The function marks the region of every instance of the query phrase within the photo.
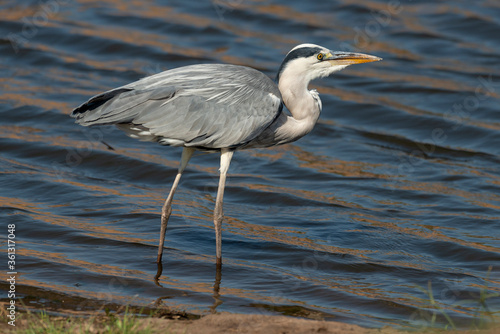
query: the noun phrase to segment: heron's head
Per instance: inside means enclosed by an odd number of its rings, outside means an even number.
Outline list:
[[[292,49],[286,56],[282,63],[277,76],[278,83],[282,77],[286,76],[288,80],[294,80],[305,81],[306,85],[312,80],[319,78],[328,76],[337,71],[341,70],[350,65],[355,64],[377,61],[381,60],[381,58],[360,53],[345,52],[339,51],[331,51],[321,46],[312,44],[301,44]]]

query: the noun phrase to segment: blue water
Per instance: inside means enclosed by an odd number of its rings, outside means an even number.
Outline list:
[[[16,224],[18,291],[39,308],[50,304],[45,293],[57,293],[61,308],[82,309],[82,299],[86,305],[109,303],[161,307],[201,314],[221,311],[272,314],[341,321],[372,327],[388,325],[416,327],[432,325],[428,294],[431,290],[438,305],[459,326],[468,327],[480,306],[463,300],[478,300],[480,292],[500,293],[500,74],[500,6],[497,1],[412,2],[290,1],[88,1],[48,0],[0,4],[0,193],[2,238],[7,235],[7,224]],[[307,41],[337,50],[351,50],[383,57],[382,62],[352,66],[311,86],[320,92],[324,110],[313,132],[297,142],[280,147],[236,152],[229,171],[224,207],[222,273],[216,278],[215,241],[212,217],[218,179],[218,155],[199,153],[193,158],[178,188],[167,233],[162,275],[157,285],[154,279],[161,207],[176,173],[181,149],[135,141],[113,127],[84,128],[74,124],[68,113],[91,96],[163,70],[197,63],[229,63],[253,66],[273,78],[285,54],[296,45]],[[486,301],[491,312],[500,310],[500,299],[494,296]],[[434,325],[446,326],[449,322],[440,315]],[[0,275],[5,283],[6,269]]]

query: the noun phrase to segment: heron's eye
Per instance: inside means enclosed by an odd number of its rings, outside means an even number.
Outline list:
[[[317,56],[318,61],[319,60],[322,60],[324,56],[323,53],[319,53]]]

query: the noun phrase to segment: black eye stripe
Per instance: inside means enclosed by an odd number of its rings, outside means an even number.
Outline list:
[[[293,60],[294,59],[304,57],[304,58],[312,56],[322,51],[320,50],[322,49],[315,47],[305,47],[297,49],[296,49],[290,52],[285,58],[284,62]]]
[[[306,58],[312,56],[314,56],[322,51],[322,49],[318,47],[302,47],[289,52],[283,61],[280,68],[277,77],[278,79],[281,73],[284,69],[287,64],[288,63],[293,60],[299,58]]]

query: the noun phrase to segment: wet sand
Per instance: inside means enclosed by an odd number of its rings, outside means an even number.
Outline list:
[[[251,334],[255,333],[278,334],[305,334],[310,333],[341,334],[345,333],[356,334],[369,334],[434,333],[486,334],[500,333],[500,327],[481,330],[442,331],[429,329],[425,330],[413,330],[409,331],[399,330],[387,326],[382,328],[374,329],[365,328],[355,325],[338,322],[301,319],[283,316],[252,315],[244,314],[222,313],[209,315],[193,320],[179,320],[159,318],[137,319],[137,325],[132,332],[139,332],[146,329],[148,333],[187,334],[208,334],[231,333]],[[82,321],[75,317],[64,317],[59,316],[51,319],[67,324],[67,329],[74,333],[75,328],[85,328],[86,333],[99,333],[106,328],[106,323],[101,316]],[[32,323],[28,316],[24,314],[16,323],[16,327],[9,326],[3,321],[0,326],[0,332],[14,333],[29,328]],[[73,319],[68,323],[68,318]]]
[[[273,316],[240,314],[222,313],[220,314],[209,315],[196,320],[180,321],[154,318],[145,320],[145,323],[149,323],[155,332],[157,329],[159,333],[170,333],[175,334],[179,333],[208,334],[233,333],[250,334],[264,333],[269,334],[290,334],[294,333],[301,334],[313,333],[334,334],[342,334],[346,333],[355,334],[389,334],[408,333],[390,327],[386,327],[378,329],[369,329],[354,325],[339,322],[302,319],[283,316]],[[500,328],[481,331],[446,331],[446,333],[451,333],[470,334],[474,333],[481,334],[489,334],[500,333]],[[430,333],[431,331],[418,331],[413,330],[412,333]]]

